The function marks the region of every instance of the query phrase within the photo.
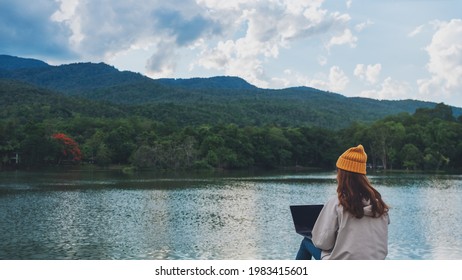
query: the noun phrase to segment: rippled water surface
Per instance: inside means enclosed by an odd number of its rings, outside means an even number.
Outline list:
[[[336,192],[335,173],[257,174],[219,174],[199,175],[139,173],[127,175],[114,171],[70,171],[32,173],[28,172],[0,172],[0,259],[294,259],[301,238],[294,231],[288,205],[323,203]],[[435,175],[407,174],[391,175],[377,174],[368,176],[392,208],[389,241],[389,259],[462,259],[462,175]]]

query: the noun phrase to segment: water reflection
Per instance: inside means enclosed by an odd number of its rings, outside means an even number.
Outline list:
[[[221,176],[171,176],[145,173],[129,176],[112,172],[52,172],[48,173],[0,173],[0,259],[293,259],[301,239],[294,231],[288,206],[292,204],[312,204],[323,203],[331,196],[335,195],[335,172],[320,173],[235,176],[228,174]],[[460,235],[462,228],[461,211],[462,177],[449,175],[438,176],[405,174],[391,175],[378,174],[368,176],[392,207],[389,242],[389,259],[462,259],[462,242]]]
[[[371,179],[378,187],[391,206],[392,217],[390,227],[390,251],[389,258],[396,259],[462,259],[462,239],[460,238],[461,220],[459,213],[462,209],[461,202],[462,185],[460,176],[404,175],[397,176],[378,176]]]
[[[460,236],[454,235],[454,225],[462,222],[460,215],[462,209],[461,204],[462,200],[459,192],[460,184],[456,187],[453,181],[442,179],[432,179],[428,181],[429,187],[424,188],[426,191],[422,198],[422,209],[425,209],[425,216],[432,218],[426,220],[426,229],[429,234],[426,235],[426,242],[431,246],[432,258],[437,259],[449,259],[457,257],[454,253],[453,248],[462,248],[462,241]],[[451,222],[454,224],[447,224]]]

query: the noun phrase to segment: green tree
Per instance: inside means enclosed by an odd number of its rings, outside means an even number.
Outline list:
[[[115,129],[109,132],[108,136],[105,142],[110,150],[111,152],[113,162],[122,164],[127,163],[131,155],[136,148],[136,144],[133,142],[136,137],[136,133],[132,129],[128,123],[124,122]]]
[[[103,150],[108,150],[107,152],[105,151],[104,153],[108,153],[109,151],[107,147],[104,143],[105,143],[106,136],[104,132],[100,129],[99,129],[92,135],[86,140],[82,146],[82,149],[85,156],[85,160],[90,161],[88,162],[93,162],[97,161],[96,159],[99,149],[101,149],[101,145],[104,145]]]
[[[95,163],[101,166],[105,166],[110,164],[112,161],[112,157],[111,152],[105,143],[100,143],[97,148],[96,151],[94,158]]]
[[[372,155],[378,157],[381,161],[385,170],[390,166],[392,168],[393,162],[397,160],[397,150],[402,148],[400,146],[405,135],[405,128],[401,123],[393,121],[378,121],[371,126],[368,131],[368,138],[370,139],[369,146],[372,151]]]
[[[422,155],[421,151],[414,145],[409,143],[405,144],[401,150],[402,164],[404,168],[416,170],[417,169],[421,166],[422,162]]]
[[[21,156],[21,164],[28,166],[36,166],[48,163],[52,163],[57,161],[58,156],[61,152],[59,145],[55,140],[50,137],[51,133],[41,124],[29,123],[24,127],[25,131],[24,130],[25,137],[20,143],[19,152]]]

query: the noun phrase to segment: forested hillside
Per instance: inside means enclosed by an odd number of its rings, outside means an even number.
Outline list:
[[[21,58],[12,56],[4,55],[0,55],[0,69],[5,70],[11,70],[31,68],[47,67],[50,66],[46,63],[42,61],[34,59],[26,58]]]
[[[441,104],[411,100],[397,101],[381,101],[363,98],[348,98],[342,95],[305,87],[299,87],[276,90],[257,88],[238,77],[222,77],[187,79],[164,79],[154,80],[132,72],[122,72],[105,64],[81,63],[59,66],[51,66],[36,60],[0,56],[0,169],[83,163],[100,165],[119,164],[142,168],[170,169],[213,168],[256,168],[301,167],[332,168],[336,158],[345,148],[362,143],[369,155],[369,163],[375,168],[393,169],[462,170],[462,124],[461,109]]]
[[[188,125],[227,123],[233,123],[239,125],[257,125],[274,124],[284,126],[316,126],[335,129],[346,127],[353,122],[372,122],[386,116],[403,112],[413,113],[418,108],[433,108],[434,103],[413,100],[395,101],[384,101],[362,98],[350,98],[337,94],[306,87],[298,87],[276,90],[258,88],[237,77],[222,77],[183,79],[162,79],[154,80],[136,73],[119,70],[103,63],[77,63],[52,67],[42,62],[41,67],[27,67],[29,59],[0,56],[0,77],[23,82],[56,92],[66,96],[72,96],[92,100],[98,100],[118,104],[129,105],[131,114],[139,115],[160,121],[173,121],[179,124]],[[454,116],[462,115],[462,108],[453,108]],[[12,62],[17,59],[17,68]]]

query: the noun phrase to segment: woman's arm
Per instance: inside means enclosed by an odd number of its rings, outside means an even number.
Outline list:
[[[337,197],[333,197],[325,204],[314,226],[312,234],[312,240],[315,246],[322,250],[327,251],[331,250],[334,246],[336,241],[337,233],[339,225],[338,224],[338,201]]]

